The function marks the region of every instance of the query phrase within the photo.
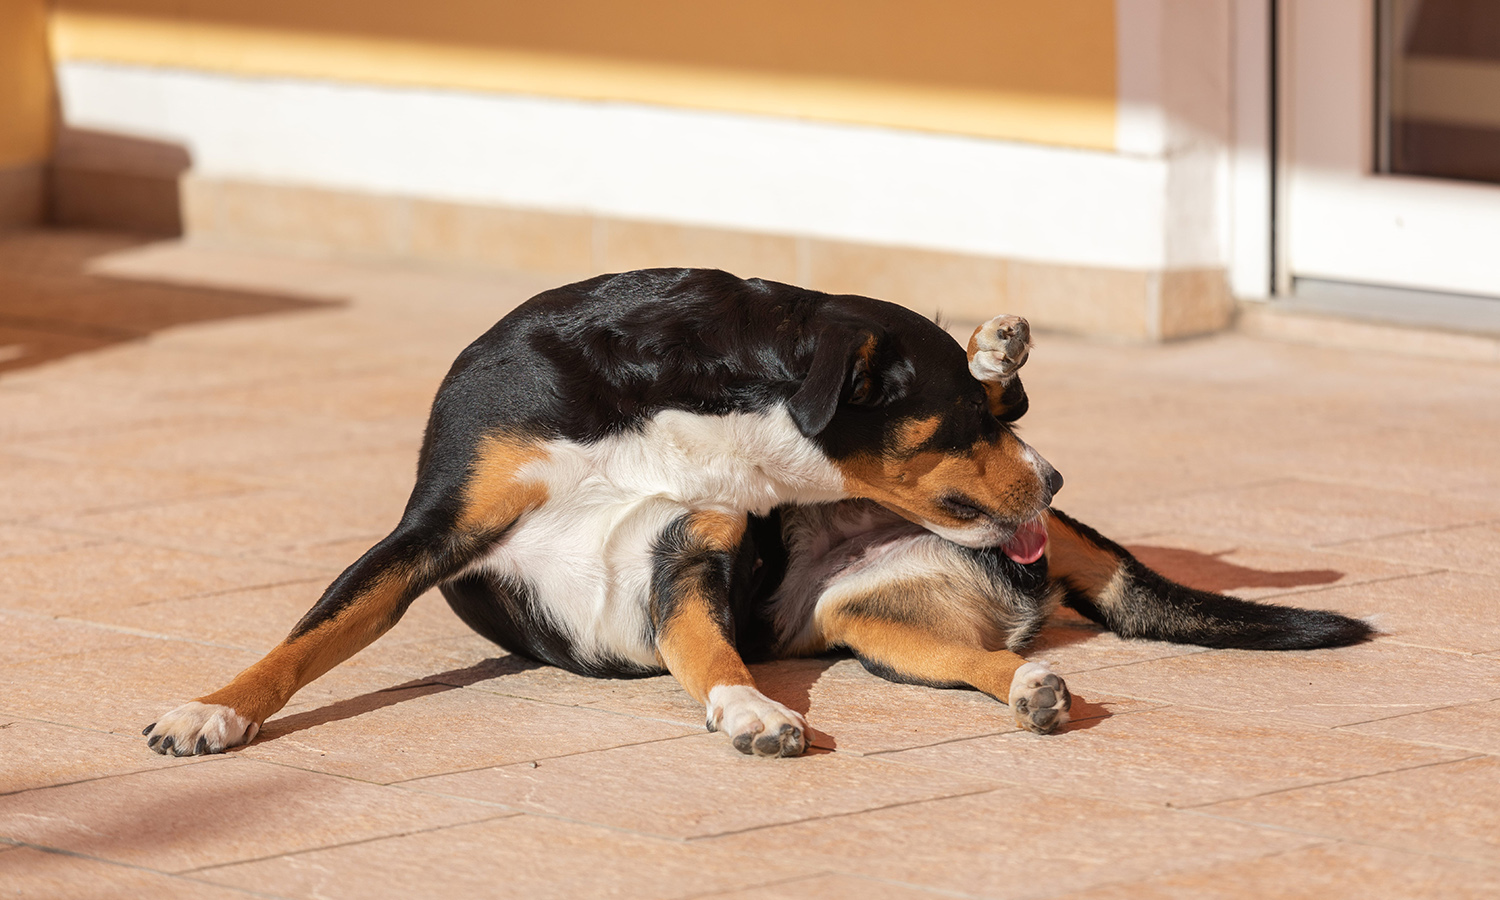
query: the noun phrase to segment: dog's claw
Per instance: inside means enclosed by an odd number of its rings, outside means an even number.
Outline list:
[[[149,748],[162,755],[187,756],[220,753],[229,748],[249,742],[259,732],[259,725],[229,707],[195,702],[184,705],[168,713],[143,731]]]

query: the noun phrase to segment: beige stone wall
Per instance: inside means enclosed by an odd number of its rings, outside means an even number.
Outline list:
[[[45,212],[44,167],[51,147],[55,102],[46,37],[47,0],[0,0],[0,228],[39,221]]]
[[[1235,310],[1222,269],[1157,273],[1053,264],[799,237],[518,209],[510,209],[188,176],[182,181],[184,226],[195,242],[372,259],[397,258],[482,268],[519,268],[554,274],[559,282],[598,273],[656,266],[704,266],[841,293],[855,293],[891,300],[962,327],[1005,311],[1026,316],[1039,328],[1130,340],[1165,340],[1216,331],[1228,324]]]

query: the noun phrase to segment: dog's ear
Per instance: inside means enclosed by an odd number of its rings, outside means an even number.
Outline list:
[[[909,363],[889,352],[881,334],[871,328],[838,328],[820,338],[807,375],[789,403],[790,414],[803,435],[810,437],[822,432],[832,419],[840,403],[857,406],[881,406],[905,396],[915,375]]]

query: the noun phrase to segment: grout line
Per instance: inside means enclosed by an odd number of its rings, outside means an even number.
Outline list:
[[[1439,534],[1483,525],[1500,524],[1500,518],[1490,518],[1480,521],[1473,521],[1434,527],[1423,528],[1372,537],[1351,538],[1347,540],[1311,545],[1318,548],[1335,548],[1342,547],[1352,544],[1367,543],[1412,535],[1429,534]]]
[[[11,839],[0,839],[19,849],[29,849],[46,854],[93,862],[125,869],[157,875],[170,879],[182,878],[186,881],[199,884],[213,884],[214,887],[228,890],[254,897],[270,898],[270,900],[286,900],[285,895],[264,893],[260,891],[212,883],[186,877],[185,873],[174,872],[92,855],[56,847]]]
[[[1051,895],[1052,900],[1066,900],[1071,897],[1090,894],[1101,889],[1118,888],[1128,890],[1133,887],[1146,886],[1165,877],[1186,876],[1207,873],[1224,866],[1240,863],[1255,863],[1316,848],[1335,846],[1342,842],[1337,839],[1326,839],[1321,841],[1269,852],[1258,856],[1240,859],[1221,859],[1204,864],[1180,869],[1159,871],[1144,876],[1098,883],[1057,895]]]
[[[1188,812],[1205,810],[1216,805],[1254,800],[1285,793],[1324,787],[1442,766],[1452,765],[1479,759],[1489,758],[1489,754],[1475,753],[1469,750],[1470,755],[1452,759],[1401,767],[1378,772],[1353,775],[1347,777],[1270,790],[1262,793],[1199,804],[1176,806],[1172,808]]]
[[[446,794],[435,790],[418,788],[413,783],[448,776],[511,767],[528,763],[539,764],[543,762],[560,760],[595,753],[605,753],[617,750],[667,742],[691,739],[700,736],[695,733],[637,741],[605,747],[587,749],[547,756],[540,756],[527,760],[517,760],[513,762],[478,766],[472,768],[452,770],[383,783],[382,786],[396,787],[405,790],[427,795],[449,797],[460,799],[472,799],[460,795]]]
[[[945,801],[994,793],[1004,787],[1011,787],[1013,783],[1001,780],[994,784],[985,788],[891,803],[862,809],[810,817],[784,822],[770,823],[691,837],[684,839],[688,843],[704,841],[791,825],[830,821],[852,816],[903,808],[925,803]]]
[[[1321,839],[1326,842],[1371,848],[1414,856],[1494,867],[1494,860],[1416,851],[1406,847],[1315,831],[1209,813],[1202,808],[1172,810],[1177,813],[1266,830]],[[1323,846],[1321,843],[1310,846]]]
[[[441,831],[447,829],[515,818],[523,814],[518,811],[505,815],[499,815],[483,818],[379,835],[348,841],[302,848],[290,851],[190,868],[171,874],[185,876],[197,874],[234,866],[299,855],[360,845],[384,840],[401,838]],[[194,879],[208,884],[221,885],[202,879]]]

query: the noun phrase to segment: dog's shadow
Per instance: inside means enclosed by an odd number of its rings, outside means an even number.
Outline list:
[[[315,727],[357,717],[406,702],[495,679],[543,668],[547,665],[514,654],[482,660],[472,665],[438,673],[271,720],[248,746],[266,744]],[[816,657],[779,660],[754,664],[750,667],[759,685],[766,695],[812,719],[813,688],[830,668],[851,656],[847,654],[831,653]],[[1071,731],[1093,727],[1113,715],[1106,707],[1090,703],[1074,694],[1073,721],[1066,728]],[[807,754],[812,755],[834,752],[839,747],[836,736],[812,727]],[[1047,629],[1055,633],[1080,632],[1073,640],[1083,640],[1097,631],[1081,629]]]
[[[540,668],[545,664],[514,655],[484,659],[470,666],[442,672],[269,721],[249,746],[271,742],[310,728],[356,717],[411,700],[468,686],[496,678]]]

